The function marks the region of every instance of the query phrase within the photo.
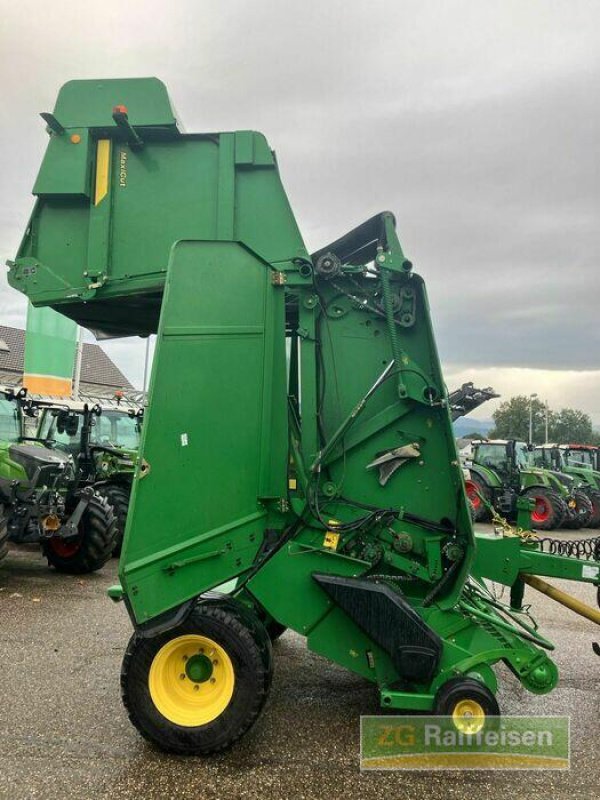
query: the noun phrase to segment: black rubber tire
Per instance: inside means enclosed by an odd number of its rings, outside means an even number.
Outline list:
[[[264,626],[257,619],[255,626],[248,624],[248,611],[235,611],[230,603],[225,605],[204,603],[198,603],[182,624],[173,629],[153,638],[143,638],[135,633],[131,639],[124,657],[121,675],[122,699],[131,721],[143,737],[165,751],[182,755],[209,755],[229,748],[250,729],[257,720],[267,699],[272,675],[272,659],[266,657],[263,639]],[[232,698],[225,710],[209,724],[193,727],[181,726],[169,720],[159,712],[151,697],[148,682],[151,665],[157,653],[168,641],[185,634],[200,634],[208,636],[225,649],[233,664],[235,676],[235,684]]]
[[[467,496],[473,507],[473,521],[478,522],[486,520],[490,515],[488,509],[484,503],[479,500],[479,505],[471,494],[472,491],[477,493],[483,497],[487,503],[491,503],[491,493],[489,487],[486,486],[476,474],[471,473],[471,477],[465,481],[466,485]]]
[[[496,727],[499,721],[500,711],[496,698],[488,688],[480,681],[473,678],[458,677],[449,680],[439,688],[435,696],[433,714],[440,716],[451,716],[458,703],[464,700],[474,700],[482,707],[485,713],[484,731]]]
[[[563,526],[565,521],[568,517],[569,513],[569,509],[566,502],[560,494],[556,492],[555,495],[556,502],[560,515],[560,521],[557,527],[560,528]]]
[[[2,561],[6,556],[8,552],[8,530],[7,526],[8,518],[4,505],[0,504],[0,561]]]
[[[112,554],[114,556],[119,556],[121,551],[125,529],[130,498],[131,488],[122,484],[103,484],[94,488],[98,494],[106,498],[109,504],[112,506],[116,520],[116,530],[115,545]]]
[[[531,487],[524,492],[523,495],[534,500],[541,497],[547,505],[549,512],[547,518],[542,520],[538,519],[534,519],[534,513],[532,512],[531,524],[533,529],[542,530],[553,530],[560,527],[563,523],[565,518],[567,508],[566,504],[556,492],[543,487]]]
[[[79,546],[72,554],[66,555],[55,549],[53,540],[47,540],[43,542],[42,547],[49,564],[60,572],[70,574],[83,574],[97,571],[106,564],[111,557],[115,542],[116,528],[116,519],[112,508],[104,497],[94,494],[90,500],[84,512],[79,525],[80,537],[78,541]]]
[[[589,499],[592,505],[592,515],[587,525],[590,528],[600,528],[600,491],[590,486],[585,488],[583,490]]]
[[[576,507],[571,512],[571,514],[563,524],[565,528],[572,529],[579,529],[583,527],[588,527],[593,515],[593,508],[592,503],[588,496],[580,490],[574,490],[573,495],[576,502]]]

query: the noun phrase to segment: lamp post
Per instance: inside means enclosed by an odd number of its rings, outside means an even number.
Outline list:
[[[532,393],[529,397],[530,402],[529,405],[529,444],[533,444],[533,400],[538,397],[537,393]]]

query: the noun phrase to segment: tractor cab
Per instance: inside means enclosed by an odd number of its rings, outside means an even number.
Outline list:
[[[88,450],[98,451],[117,450],[131,454],[139,448],[143,410],[132,406],[128,408],[111,407],[110,401],[100,402],[70,402],[66,405],[44,404],[40,409],[38,418],[36,438],[50,446],[72,454],[76,459],[88,456]]]
[[[531,467],[532,461],[530,449],[526,443],[513,440],[492,440],[473,443],[473,454],[472,461],[505,477],[510,484],[518,484],[520,471]]]
[[[532,461],[534,466],[544,469],[560,471],[563,471],[567,464],[564,451],[557,444],[543,444],[535,447],[532,454]]]
[[[589,445],[571,445],[561,445],[560,450],[563,458],[565,466],[599,471],[598,455],[600,450],[597,447]]]
[[[10,400],[4,395],[0,393],[0,447],[5,446],[11,443],[16,443],[20,442],[22,433],[22,417],[19,406],[14,400]]]
[[[128,451],[137,451],[140,444],[142,414],[110,409],[104,411],[98,418],[91,432],[90,440],[92,444],[109,446]]]
[[[38,429],[37,437],[42,441],[53,447],[69,454],[76,458],[80,449],[80,419],[78,414],[71,410],[63,408],[44,409],[40,417],[40,425]]]

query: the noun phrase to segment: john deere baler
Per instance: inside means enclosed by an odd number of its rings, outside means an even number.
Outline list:
[[[71,81],[61,89],[54,112],[45,115],[50,142],[33,192],[38,199],[8,280],[37,306],[50,306],[101,336],[158,334],[147,412],[120,565],[121,586],[111,593],[125,600],[135,631],[125,654],[122,681],[124,704],[142,734],[169,751],[208,754],[230,745],[251,727],[267,698],[273,666],[269,630],[290,628],[305,636],[310,649],[374,682],[384,707],[452,714],[458,727],[471,731],[497,714],[495,663],[504,661],[528,690],[549,692],[559,679],[546,642],[518,608],[524,579],[533,572],[598,582],[598,562],[548,554],[533,540],[496,534],[475,541],[424,284],[401,249],[392,213],[383,212],[311,255],[306,248],[280,179],[276,158],[264,136],[254,131],[182,133],[163,85],[155,79]],[[513,586],[513,610],[501,605],[486,589],[485,576]],[[230,581],[230,594],[212,591]],[[314,195],[323,193],[315,174]]]

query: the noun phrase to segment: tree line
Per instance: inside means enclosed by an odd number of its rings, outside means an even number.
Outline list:
[[[529,437],[530,403],[532,408],[532,419],[533,443],[540,444],[546,442],[546,406],[540,399],[519,395],[501,403],[497,410],[493,413],[494,427],[487,436],[488,438],[513,439],[528,441]],[[548,409],[548,442],[575,443],[600,445],[600,432],[593,429],[592,421],[589,415],[579,409],[563,408],[559,410]]]

